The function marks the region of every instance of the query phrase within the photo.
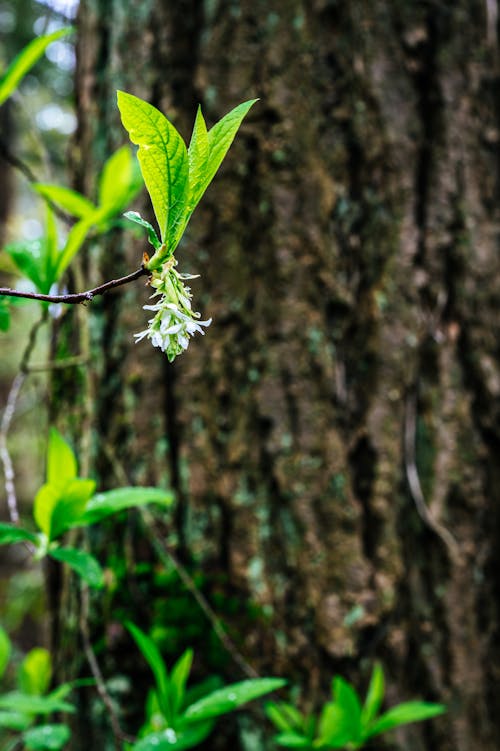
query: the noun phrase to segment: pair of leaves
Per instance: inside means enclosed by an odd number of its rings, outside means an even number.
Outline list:
[[[355,689],[346,681],[340,677],[335,677],[332,684],[333,700],[325,704],[318,720],[303,717],[293,705],[282,703],[270,703],[266,708],[267,715],[281,733],[276,738],[277,743],[288,748],[319,749],[359,749],[371,738],[401,725],[431,718],[443,713],[446,709],[443,705],[418,701],[405,702],[379,715],[385,693],[385,682],[381,665],[376,665],[373,671],[367,695],[363,706]]]
[[[36,557],[49,556],[68,565],[91,586],[98,588],[103,586],[103,571],[95,558],[84,550],[59,546],[58,539],[69,529],[88,526],[126,509],[139,507],[152,503],[168,506],[174,501],[172,494],[156,488],[122,488],[94,495],[95,485],[93,480],[78,477],[77,463],[74,453],[55,428],[50,431],[47,456],[47,481],[39,490],[34,500],[33,515],[39,534],[10,524],[0,523],[0,544],[24,542],[33,546]]]
[[[28,653],[22,662],[18,674],[18,689],[0,695],[0,727],[18,733],[22,733],[22,740],[26,748],[35,751],[58,750],[64,746],[70,736],[70,729],[64,724],[44,724],[32,727],[35,717],[41,715],[48,715],[54,712],[74,712],[74,707],[64,699],[72,689],[72,684],[64,684],[54,691],[47,694],[52,674],[52,665],[50,653],[42,648],[35,648]],[[0,678],[4,674],[11,652],[11,643],[5,631],[0,626]]]
[[[202,742],[212,730],[215,719],[236,709],[250,701],[285,686],[286,681],[275,678],[268,678],[244,681],[215,690],[196,700],[189,702],[189,694],[186,689],[193,658],[193,650],[187,650],[179,659],[169,673],[158,649],[153,640],[132,623],[126,623],[127,627],[144,657],[152,670],[156,685],[156,700],[158,709],[163,716],[165,726],[162,731],[148,734],[134,746],[134,751],[162,751],[174,748],[178,751],[192,747]]]
[[[53,33],[38,37],[30,42],[14,59],[10,64],[5,72],[0,78],[0,106],[6,101],[16,89],[23,78],[42,56],[49,45],[53,42],[70,33],[72,28],[63,28]]]
[[[158,109],[143,100],[122,91],[118,91],[118,104],[123,124],[132,142],[139,146],[138,157],[144,181],[150,197],[160,232],[159,240],[150,224],[134,215],[128,217],[146,226],[150,240],[157,251],[147,266],[152,270],[157,268],[174,253],[194,210],[221,164],[244,118],[256,100],[250,100],[237,106],[208,131],[200,107],[197,113],[190,144],[188,149],[179,132]]]

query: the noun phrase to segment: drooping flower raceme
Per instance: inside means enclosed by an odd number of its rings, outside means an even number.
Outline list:
[[[134,335],[137,342],[145,338],[150,339],[153,345],[166,353],[170,363],[188,347],[190,338],[196,333],[205,334],[203,327],[208,327],[212,320],[200,321],[200,313],[192,311],[191,303],[192,296],[189,287],[185,286],[183,282],[196,276],[178,273],[175,268],[176,261],[172,258],[158,270],[153,271],[150,283],[156,290],[152,297],[160,297],[155,304],[142,306],[146,310],[151,311],[156,314],[148,321],[149,325],[147,329]]]

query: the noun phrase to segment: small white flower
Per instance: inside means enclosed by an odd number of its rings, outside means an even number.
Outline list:
[[[152,305],[144,305],[144,309],[155,313],[154,317],[150,319],[148,328],[134,335],[136,342],[148,337],[153,345],[166,353],[170,363],[188,347],[190,338],[196,333],[205,334],[203,327],[209,327],[211,319],[204,321],[199,320],[200,314],[192,311],[190,289],[183,284],[183,279],[196,278],[190,275],[182,275],[175,271],[174,263],[168,263],[158,272],[154,272],[151,284],[156,290],[153,297],[160,296],[159,301]]]

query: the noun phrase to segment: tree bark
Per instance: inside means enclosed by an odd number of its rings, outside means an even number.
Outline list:
[[[144,326],[145,287],[111,294],[90,309],[93,460],[103,486],[117,484],[120,465],[130,483],[169,483],[179,496],[170,529],[183,562],[202,569],[211,602],[240,602],[233,615],[225,604],[222,612],[247,660],[262,674],[281,674],[303,687],[303,707],[314,708],[327,696],[330,678],[337,670],[363,688],[374,660],[381,659],[387,674],[389,704],[418,696],[448,704],[446,717],[401,731],[392,747],[402,751],[494,751],[500,744],[496,691],[499,667],[499,622],[500,426],[498,209],[500,193],[498,27],[492,3],[459,0],[455,3],[309,0],[178,2],[82,0],[79,16],[78,113],[75,184],[92,195],[96,173],[109,151],[125,140],[115,104],[115,88],[122,88],[159,106],[187,138],[199,101],[211,125],[239,101],[260,96],[217,178],[204,199],[177,254],[180,269],[202,274],[193,284],[196,308],[214,324],[173,366],[145,342],[134,347],[131,334]],[[86,287],[135,269],[144,244],[119,232],[87,262]],[[250,730],[238,740],[243,749]]]

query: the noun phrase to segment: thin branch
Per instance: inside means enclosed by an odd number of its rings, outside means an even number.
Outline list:
[[[105,683],[104,678],[91,643],[88,625],[89,605],[89,590],[87,585],[82,584],[81,591],[81,607],[79,625],[86,657],[93,676],[96,682],[97,690],[102,700],[108,711],[111,726],[114,737],[116,750],[119,751],[121,742],[134,743],[136,738],[127,734],[121,729],[114,702],[107,689]]]
[[[49,295],[37,293],[24,292],[7,288],[0,288],[0,295],[13,297],[17,297],[53,303],[78,304],[91,301],[95,297],[104,294],[111,289],[119,287],[134,281],[142,276],[149,276],[150,272],[143,265],[140,268],[128,275],[107,282],[93,289],[82,292],[63,295]]]
[[[209,621],[216,635],[225,649],[247,677],[254,679],[260,677],[257,672],[243,656],[228,634],[219,618],[186,569],[173,553],[166,546],[164,542],[154,531],[154,519],[148,510],[141,510],[141,515],[150,541],[159,558],[164,565],[172,564],[186,588],[190,592],[200,608]]]
[[[456,540],[449,530],[434,518],[426,503],[419,477],[416,460],[416,433],[417,399],[416,391],[414,390],[407,397],[405,405],[404,436],[404,446],[405,466],[408,485],[418,513],[425,524],[438,536],[448,549],[452,560],[460,561],[460,547]]]
[[[31,328],[27,344],[23,353],[18,371],[11,386],[0,425],[0,459],[4,467],[5,486],[9,516],[12,523],[17,524],[20,518],[18,508],[15,486],[15,473],[7,442],[8,434],[15,412],[19,394],[28,373],[30,359],[34,350],[39,329],[47,319],[48,312],[45,308],[40,318]]]

